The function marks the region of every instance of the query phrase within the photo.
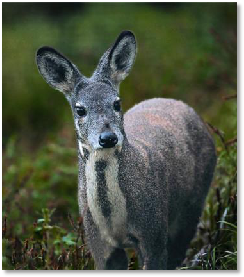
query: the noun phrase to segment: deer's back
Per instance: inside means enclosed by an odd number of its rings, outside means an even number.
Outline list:
[[[152,176],[156,176],[155,181],[152,185],[157,189],[161,187],[162,191],[159,190],[156,197],[163,198],[164,191],[167,189],[169,206],[169,225],[173,225],[182,210],[182,207],[197,207],[201,208],[211,182],[216,161],[215,147],[213,140],[204,123],[192,108],[180,101],[159,98],[144,101],[130,109],[125,115],[124,119],[125,131],[129,142],[140,154],[144,161],[143,165],[146,169],[147,165]],[[143,186],[139,189],[143,190]],[[146,186],[145,190],[149,190]],[[149,185],[148,182],[145,186]]]
[[[125,132],[130,143],[137,147],[141,144],[148,146],[148,149],[152,151],[158,151],[166,154],[167,150],[176,156],[183,155],[192,155],[195,157],[205,153],[206,152],[214,154],[215,153],[213,140],[206,126],[193,109],[184,103],[173,99],[156,98],[144,101],[127,111],[124,118]],[[166,149],[168,145],[171,149]]]
[[[189,140],[189,138],[194,140],[198,134],[196,131],[201,132],[204,136],[203,140],[207,139],[213,141],[205,126],[200,118],[191,107],[180,101],[172,99],[154,98],[155,99],[146,100],[136,105],[126,112],[124,117],[125,123],[125,130],[128,135],[128,139],[136,138],[141,139],[145,142],[154,142],[163,130],[169,134],[174,134],[175,138]]]

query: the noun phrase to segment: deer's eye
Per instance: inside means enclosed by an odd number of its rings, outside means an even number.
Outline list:
[[[76,110],[77,114],[81,117],[84,117],[87,113],[85,107],[81,106],[76,106]]]
[[[120,110],[121,112],[121,101],[120,100],[116,100],[113,105],[115,111],[119,112]]]

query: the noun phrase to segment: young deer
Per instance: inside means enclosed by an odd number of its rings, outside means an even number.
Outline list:
[[[129,31],[123,31],[113,45],[103,55],[93,75],[89,78],[83,76],[75,65],[55,50],[49,47],[43,47],[38,50],[36,59],[39,71],[48,84],[59,91],[63,92],[72,109],[77,137],[79,164],[79,183],[78,195],[80,212],[83,217],[87,243],[93,255],[97,269],[127,269],[128,263],[125,248],[134,248],[138,255],[141,266],[145,269],[174,269],[182,263],[188,246],[194,235],[209,187],[211,183],[216,162],[215,146],[212,138],[203,122],[193,109],[180,101],[169,99],[158,98],[144,101],[130,109],[123,117],[119,95],[119,84],[129,73],[136,57],[136,41],[134,35]]]

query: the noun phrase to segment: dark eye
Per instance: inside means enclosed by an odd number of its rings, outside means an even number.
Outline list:
[[[77,107],[76,108],[77,114],[80,116],[85,116],[86,114],[87,113],[85,108],[81,106]]]
[[[115,111],[119,112],[120,110],[121,112],[121,101],[120,100],[116,100],[113,105]]]

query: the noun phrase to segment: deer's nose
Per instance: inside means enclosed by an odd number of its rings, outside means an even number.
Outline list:
[[[118,139],[115,133],[109,132],[105,132],[101,133],[101,134],[99,138],[99,144],[104,148],[111,148],[115,146],[117,144],[118,140]]]

